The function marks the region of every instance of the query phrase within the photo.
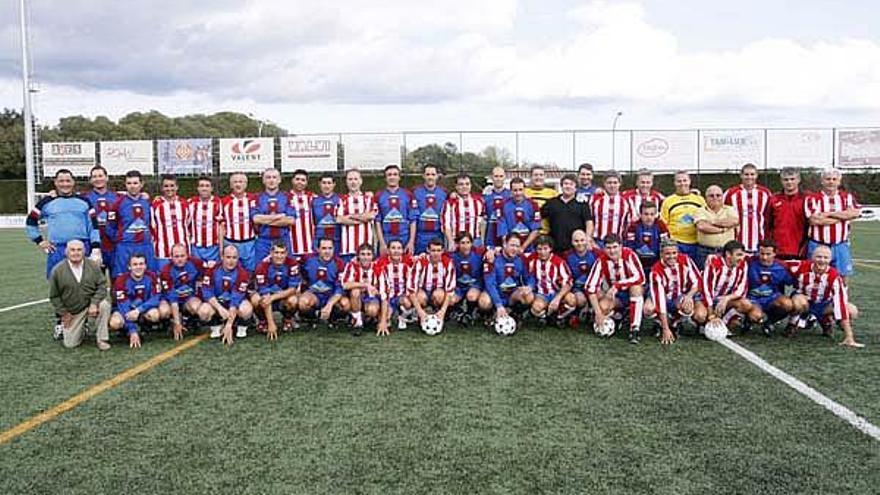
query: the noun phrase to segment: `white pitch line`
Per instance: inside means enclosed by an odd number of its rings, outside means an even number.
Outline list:
[[[729,339],[723,339],[718,342],[767,373],[828,410],[875,440],[880,441],[880,429],[848,408],[836,402],[794,377],[767,362],[749,350],[734,342]]]
[[[16,305],[3,308],[0,308],[0,313],[2,313],[30,306],[44,303],[49,302],[49,298],[29,302]]]
[[[853,261],[855,261],[865,263],[880,263],[880,259],[853,259]]]

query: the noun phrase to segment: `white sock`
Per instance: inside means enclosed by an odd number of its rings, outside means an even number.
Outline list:
[[[355,326],[363,326],[363,323],[362,312],[358,311],[356,312],[352,312],[351,314],[354,321]]]

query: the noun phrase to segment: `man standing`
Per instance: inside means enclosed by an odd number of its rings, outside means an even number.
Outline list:
[[[809,195],[805,201],[805,213],[810,224],[809,232],[808,257],[812,258],[813,251],[820,245],[828,246],[832,252],[831,263],[846,283],[854,271],[849,245],[850,223],[861,215],[861,207],[851,193],[840,190],[841,174],[838,169],[825,169],[821,175],[821,191]]]
[[[359,247],[365,243],[373,247],[374,219],[379,213],[372,193],[361,191],[363,182],[361,174],[358,170],[349,170],[346,174],[346,183],[348,191],[341,199],[336,211],[336,221],[342,226],[340,251],[339,256],[346,263],[356,256]]]
[[[630,225],[626,231],[625,245],[635,251],[639,257],[644,269],[649,272],[660,257],[660,247],[661,241],[669,237],[668,229],[662,221],[657,219],[657,205],[651,201],[645,201],[640,203],[640,210],[638,220]]]
[[[693,219],[696,226],[698,243],[697,254],[692,257],[698,266],[702,266],[707,256],[711,254],[719,253],[726,243],[735,239],[736,235],[735,231],[740,221],[736,211],[730,206],[723,204],[723,190],[715,184],[706,188],[706,205],[694,212]]]
[[[628,225],[635,218],[630,209],[630,203],[624,199],[620,193],[621,177],[617,172],[609,172],[604,179],[604,192],[593,196],[591,200],[592,215],[595,223],[593,234],[594,239],[600,244],[602,239],[611,234],[622,238]]]
[[[441,210],[448,197],[446,190],[438,185],[439,173],[437,166],[432,164],[424,165],[423,174],[424,184],[414,188],[412,193],[411,220],[417,223],[416,237],[410,239],[405,252],[417,254],[426,252],[428,243],[432,239],[442,237]]]
[[[53,196],[44,196],[26,218],[26,232],[29,238],[48,255],[46,265],[46,277],[48,278],[55,265],[64,259],[67,242],[77,239],[83,242],[84,246],[90,246],[93,251],[92,257],[98,264],[102,261],[100,247],[100,234],[94,211],[89,201],[75,194],[75,180],[70,170],[62,169],[56,173],[54,181],[57,194]],[[42,237],[39,226],[40,219],[45,219],[47,223],[48,239]]]
[[[269,256],[273,244],[280,240],[286,244],[290,253],[290,227],[293,223],[296,212],[292,210],[288,194],[280,190],[281,178],[280,174],[275,168],[268,168],[263,173],[263,182],[265,189],[256,199],[254,208],[250,211],[253,223],[257,231],[257,237],[255,245],[255,263],[259,263]],[[252,272],[253,268],[247,271]]]
[[[485,232],[485,205],[481,195],[471,192],[471,180],[469,176],[462,174],[456,178],[456,194],[454,198],[450,197],[443,206],[442,216],[443,222],[443,229],[445,233],[447,250],[451,251],[455,250],[455,238],[462,232],[468,233],[474,241],[477,246],[482,246]]]
[[[706,205],[704,198],[691,190],[691,182],[688,172],[681,170],[674,175],[675,192],[663,201],[660,211],[660,217],[669,230],[670,237],[678,243],[680,252],[687,255],[693,259],[697,253],[697,232],[693,216],[696,211]]]
[[[504,205],[498,224],[497,233],[504,238],[514,235],[520,240],[517,247],[521,253],[531,251],[531,245],[540,233],[541,218],[540,211],[535,203],[526,197],[524,180],[517,176],[510,181],[511,197]]]
[[[335,191],[336,182],[334,176],[330,173],[325,173],[320,178],[319,184],[320,190],[320,194],[316,195],[312,201],[311,209],[314,218],[315,232],[315,252],[322,239],[330,239],[334,246],[334,251],[338,253],[340,242],[340,230],[336,220],[336,209],[340,202],[340,197]]]
[[[500,246],[501,241],[497,231],[498,223],[502,214],[503,207],[505,203],[511,196],[510,190],[505,187],[506,172],[503,167],[498,166],[493,168],[491,177],[492,183],[490,190],[482,196],[487,212],[487,223],[485,243],[487,247]]]
[[[223,246],[230,245],[235,246],[242,267],[249,272],[253,271],[256,265],[255,248],[255,229],[252,220],[251,210],[255,208],[255,201],[251,194],[247,192],[248,178],[243,172],[235,172],[229,176],[230,194],[224,198],[222,203],[225,231]]]
[[[155,198],[151,205],[151,230],[156,263],[155,270],[160,271],[170,262],[172,245],[183,244],[188,249],[189,238],[187,228],[189,221],[188,215],[189,209],[187,201],[178,196],[179,189],[176,177],[172,175],[163,175],[161,181],[162,196]]]
[[[637,174],[636,183],[636,188],[623,192],[622,195],[629,203],[630,211],[634,217],[640,214],[642,203],[650,201],[656,205],[659,211],[660,206],[665,198],[663,194],[653,189],[653,175],[649,169],[640,169]]]
[[[738,240],[744,245],[747,252],[753,254],[757,252],[758,245],[764,236],[766,215],[771,194],[766,187],[757,185],[758,171],[754,164],[748,163],[741,168],[741,184],[728,189],[724,195],[724,203],[733,207],[738,215]]]
[[[84,336],[84,327],[88,320],[95,328],[98,348],[103,351],[109,349],[108,321],[110,316],[111,306],[107,300],[106,279],[99,265],[85,257],[85,245],[77,238],[66,243],[66,263],[59,263],[53,269],[50,275],[49,298],[56,312],[61,318],[64,347],[71,348],[80,345]]]
[[[416,222],[410,221],[410,209],[412,201],[412,197],[406,189],[400,187],[401,171],[398,165],[392,164],[385,167],[384,172],[386,187],[375,195],[378,212],[378,221],[376,225],[376,232],[379,243],[379,251],[382,256],[387,253],[388,243],[393,240],[398,240],[405,246],[409,245],[409,241],[416,236]]]
[[[146,263],[146,269],[155,270],[154,249],[150,228],[151,224],[151,206],[148,198],[143,195],[143,181],[141,173],[135,169],[126,173],[125,180],[126,194],[119,197],[108,213],[108,220],[106,228],[107,235],[115,240],[115,247],[114,264],[111,273],[114,278],[129,271],[129,259],[133,254],[138,253],[142,255]]]
[[[767,210],[767,214],[765,238],[773,239],[778,247],[777,257],[784,260],[801,258],[806,252],[806,244],[807,222],[804,210],[806,196],[800,190],[800,174],[795,168],[784,168],[780,173],[782,191],[771,196]]]
[[[188,229],[190,237],[190,248],[192,256],[210,267],[219,262],[225,230],[222,201],[213,195],[213,185],[211,179],[205,175],[197,179],[197,195],[188,201]]]
[[[88,199],[94,209],[101,240],[102,266],[109,272],[113,263],[113,255],[114,247],[113,240],[106,233],[106,228],[109,210],[116,201],[119,195],[114,191],[107,188],[108,176],[106,169],[99,165],[95,165],[90,172],[90,178],[91,190],[83,196]]]
[[[593,165],[589,163],[583,163],[579,166],[578,173],[578,186],[576,194],[576,201],[583,203],[590,204],[592,196],[600,189],[593,185],[594,169]]]
[[[545,186],[546,171],[543,166],[533,166],[531,170],[529,187],[524,188],[526,197],[533,201],[538,211],[540,211],[541,207],[549,200],[557,196],[557,192],[555,188]],[[546,219],[541,222],[541,233],[546,234],[549,232],[549,224]]]
[[[593,218],[590,206],[586,203],[576,201],[576,179],[574,175],[566,174],[560,181],[562,191],[560,195],[550,200],[541,207],[541,216],[549,222],[549,231],[552,238],[555,252],[559,253],[564,252],[572,247],[571,240],[572,234],[577,230],[583,229],[591,238],[593,229]],[[588,249],[593,247],[588,245]]]
[[[292,179],[292,188],[289,194],[290,202],[289,209],[294,218],[290,231],[291,238],[290,243],[291,248],[290,255],[298,260],[309,254],[314,253],[314,244],[315,224],[312,212],[312,203],[315,197],[313,193],[307,190],[308,182],[308,172],[302,169],[297,169],[294,173]]]

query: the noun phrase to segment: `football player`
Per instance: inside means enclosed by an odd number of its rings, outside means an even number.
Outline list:
[[[251,304],[257,309],[258,323],[257,329],[260,333],[265,332],[268,340],[276,340],[278,335],[278,328],[274,318],[274,311],[280,311],[283,317],[282,330],[286,332],[292,331],[295,327],[294,314],[298,307],[298,296],[300,289],[300,281],[299,264],[295,257],[290,256],[285,242],[278,240],[273,245],[268,259],[261,261],[257,266],[254,278],[256,292],[251,295]]]
[[[604,247],[592,269],[587,281],[587,293],[594,315],[596,328],[600,328],[604,325],[605,319],[611,317],[615,310],[627,308],[630,325],[628,340],[634,344],[639,343],[641,322],[644,309],[644,293],[645,275],[638,257],[631,249],[623,247],[620,237],[614,234],[609,234],[602,239]]]

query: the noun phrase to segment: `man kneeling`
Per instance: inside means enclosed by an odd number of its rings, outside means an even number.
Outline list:
[[[528,264],[530,274],[535,281],[535,288],[536,296],[531,306],[531,314],[544,322],[549,316],[554,316],[557,326],[573,312],[577,304],[577,299],[571,291],[573,283],[571,274],[564,260],[560,257],[553,253],[553,240],[548,236],[541,235],[536,242],[536,252],[529,257]]]
[[[276,309],[283,314],[282,328],[286,333],[294,329],[294,314],[298,307],[298,295],[300,288],[300,280],[299,267],[297,260],[289,256],[287,246],[282,240],[272,244],[269,259],[260,262],[256,267],[255,276],[256,291],[251,297],[251,301],[254,307],[258,308],[257,315],[259,321],[257,331],[266,334],[268,340],[276,340],[278,330],[273,313]]]
[[[594,312],[595,328],[603,328],[606,318],[611,318],[615,311],[627,308],[630,324],[629,339],[630,343],[637,344],[640,340],[640,330],[644,307],[644,290],[645,276],[639,257],[633,250],[623,247],[619,236],[610,234],[604,237],[604,248],[595,263],[588,278],[586,287],[589,300]]]
[[[142,325],[148,323],[154,325],[169,318],[171,313],[170,307],[166,301],[162,300],[162,284],[156,275],[146,270],[146,256],[137,252],[130,257],[128,265],[129,271],[118,276],[114,283],[114,295],[116,303],[116,310],[111,316],[109,325],[112,330],[118,331],[124,328],[128,336],[130,348],[141,348],[141,334],[143,330]]]
[[[164,297],[170,305],[172,325],[172,333],[175,340],[182,339],[187,326],[192,327],[193,323],[184,326],[183,317],[198,319],[198,310],[202,302],[197,293],[197,282],[201,280],[204,274],[203,262],[197,258],[190,259],[186,247],[182,244],[175,244],[171,250],[171,262],[165,265],[162,270],[160,276],[163,286]]]
[[[380,309],[380,303],[377,274],[375,268],[373,249],[370,244],[362,244],[358,249],[357,257],[349,262],[344,268],[342,276],[342,285],[344,290],[348,292],[350,304],[354,335],[360,335],[364,325],[364,317],[371,320],[375,320],[379,317]]]
[[[233,344],[232,327],[236,326],[236,338],[243,338],[247,336],[247,330],[253,316],[253,306],[246,300],[249,278],[247,272],[239,263],[238,249],[232,244],[225,246],[222,253],[220,265],[216,265],[205,274],[202,283],[202,296],[205,302],[201,305],[198,312],[200,319],[204,322],[215,321],[211,328],[211,338],[222,338],[222,342],[226,344]],[[220,320],[220,324],[216,323],[216,318]]]
[[[445,255],[443,242],[439,237],[429,241],[427,254],[422,255],[414,260],[409,288],[409,296],[420,322],[424,322],[428,315],[425,309],[432,306],[436,314],[441,320],[445,319],[446,312],[453,299],[456,286],[456,277],[455,268],[450,258]]]

